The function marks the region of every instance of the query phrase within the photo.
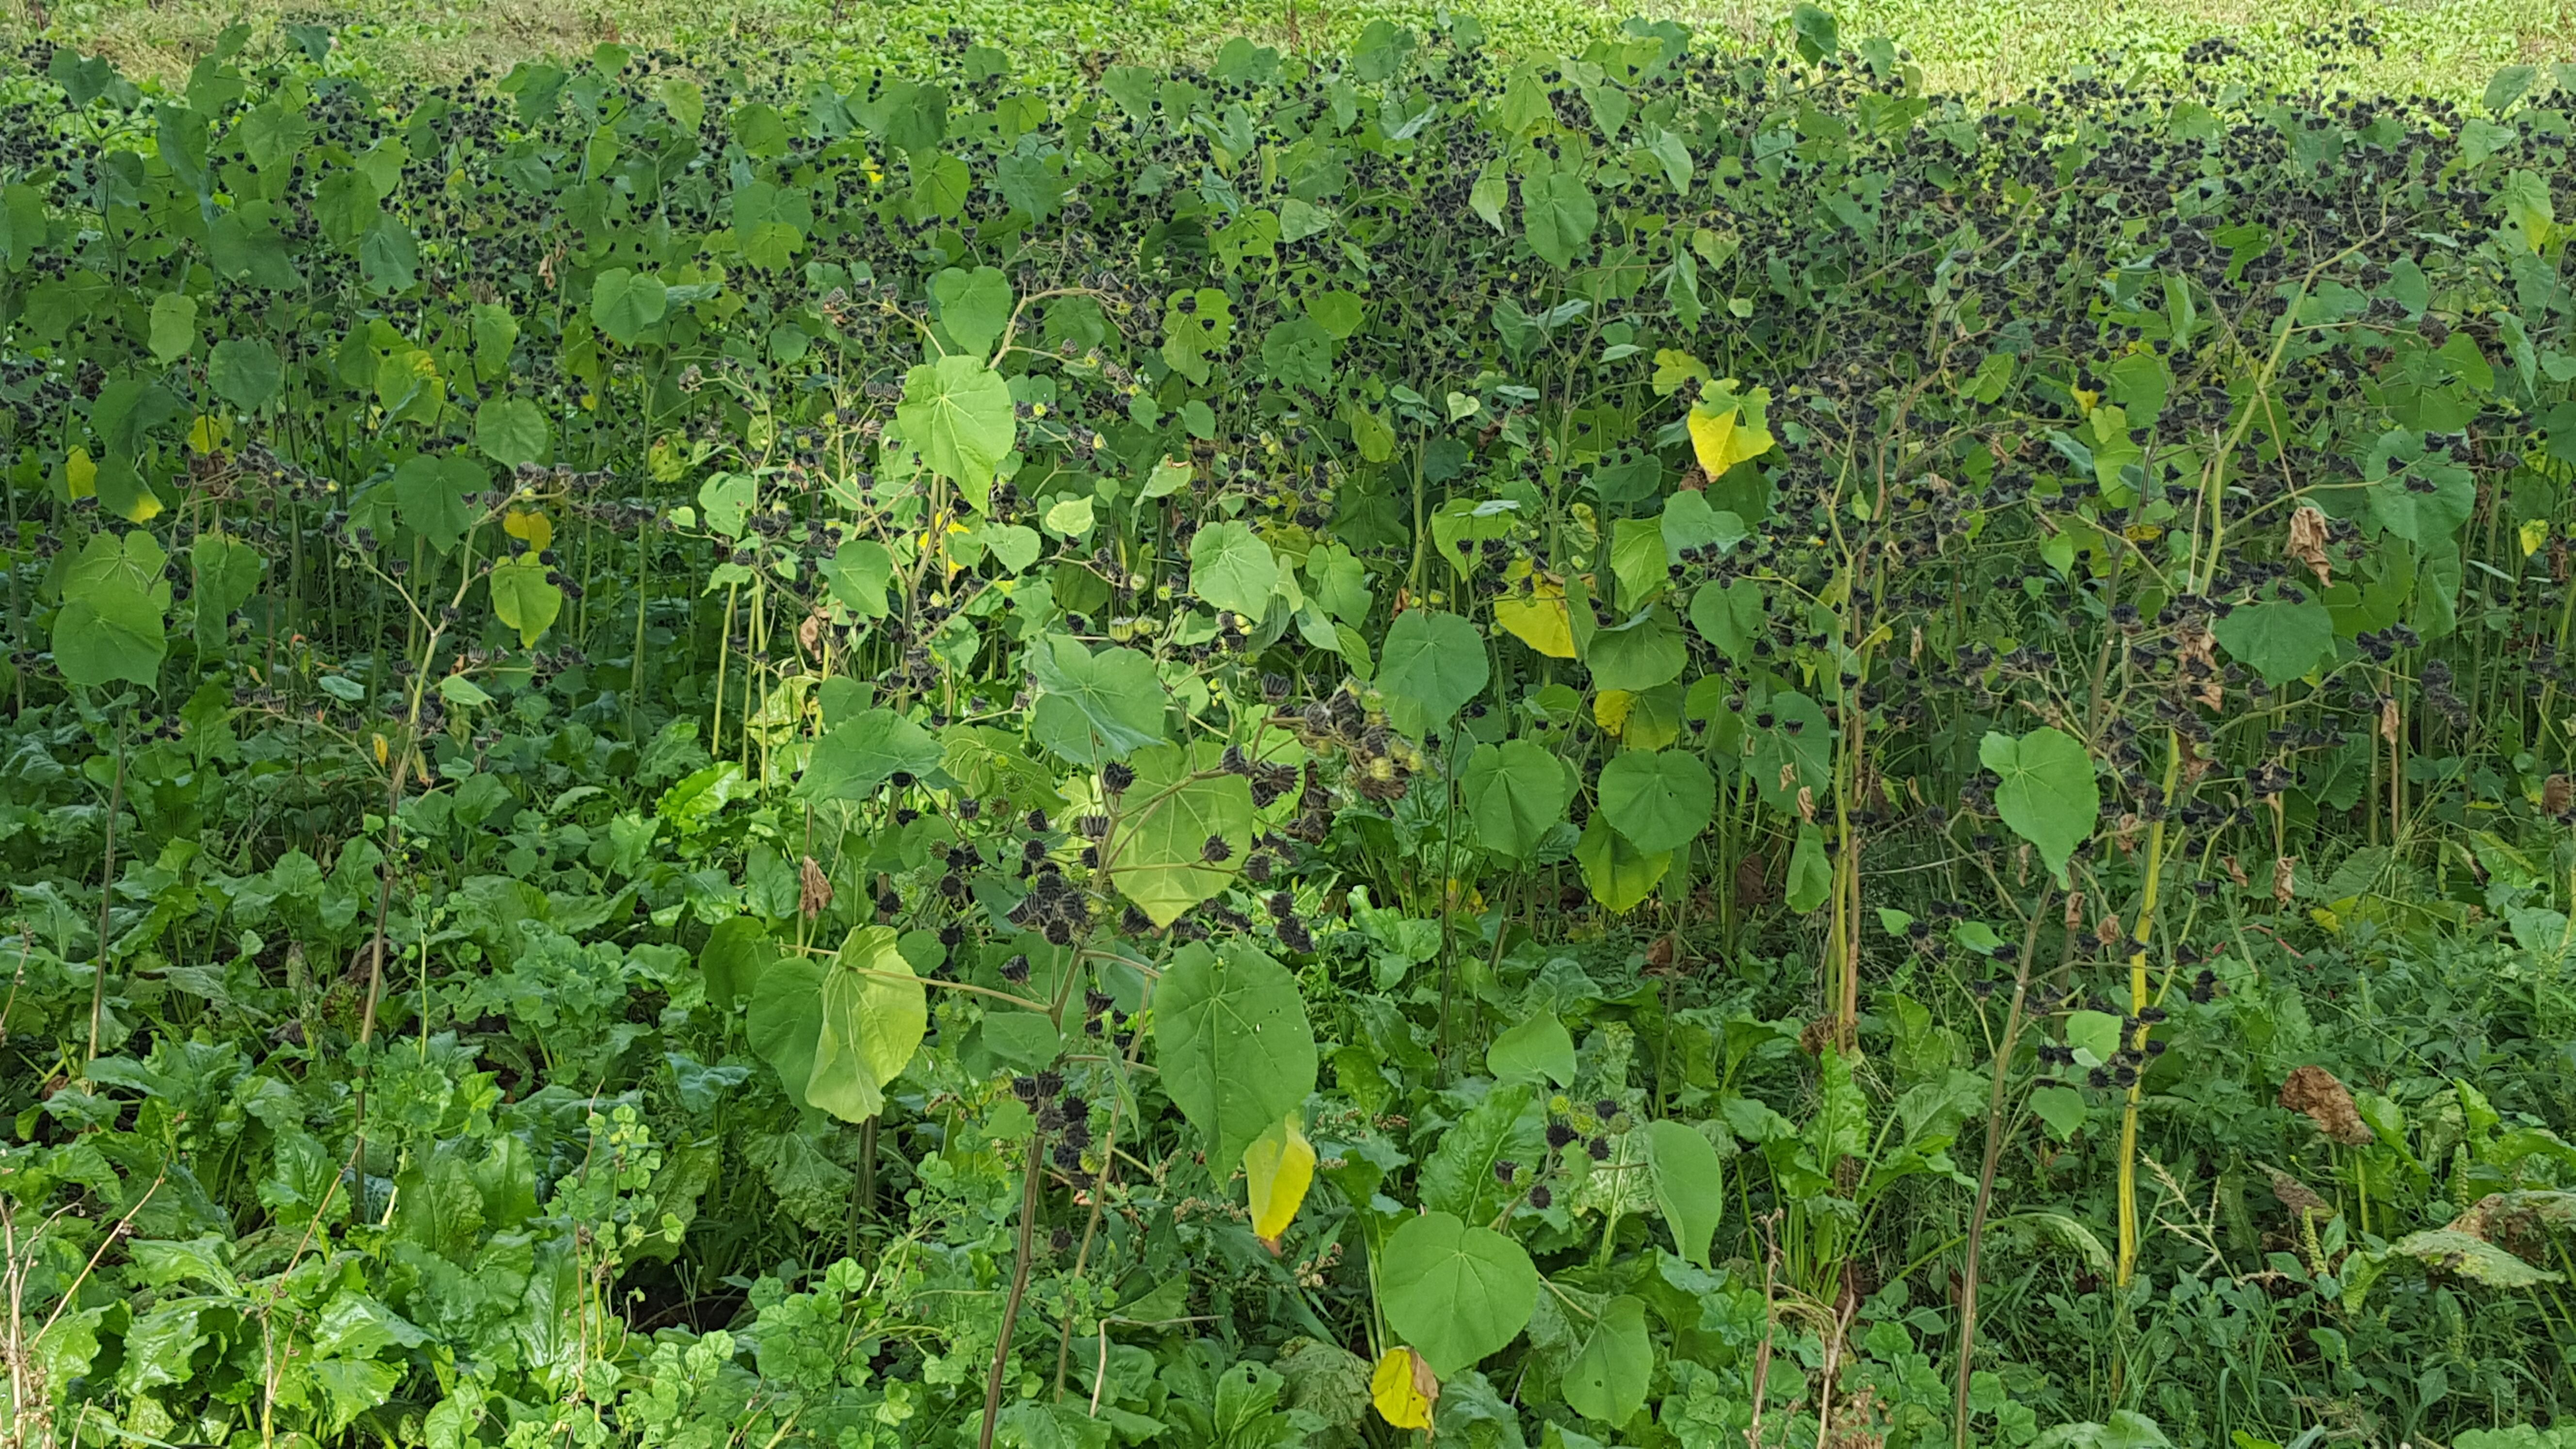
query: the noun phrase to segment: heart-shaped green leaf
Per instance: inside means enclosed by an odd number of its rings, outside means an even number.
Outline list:
[[[2099,816],[2099,792],[2092,761],[2078,742],[2055,727],[2043,727],[2017,738],[1990,731],[1980,744],[1979,760],[2001,778],[1994,793],[1997,810],[2007,827],[2037,848],[2051,871],[2064,883],[2067,862],[2076,847],[2093,832]]]
[[[1214,950],[1202,942],[1185,946],[1166,967],[1153,997],[1156,1057],[1162,1087],[1206,1141],[1206,1167],[1219,1182],[1230,1175],[1246,1147],[1294,1109],[1300,1109],[1315,1087],[1319,1058],[1296,979],[1267,955],[1239,941]]]
[[[1406,1220],[1386,1241],[1379,1270],[1380,1299],[1390,1328],[1442,1378],[1450,1377],[1507,1346],[1529,1322],[1540,1286],[1538,1273],[1527,1253],[1510,1237],[1443,1212],[1428,1212]]]

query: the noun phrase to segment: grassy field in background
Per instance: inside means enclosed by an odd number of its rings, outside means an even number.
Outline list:
[[[337,25],[348,64],[370,73],[442,79],[479,67],[504,70],[522,56],[580,52],[601,41],[762,56],[790,54],[828,68],[901,61],[931,32],[959,25],[1043,72],[1090,50],[1146,62],[1190,56],[1238,32],[1291,50],[1333,47],[1375,17],[1421,25],[1443,9],[1482,20],[1494,49],[1515,54],[1560,54],[1617,25],[1633,7],[1576,0],[1460,0],[1447,6],[1398,0],[1317,6],[1313,0],[957,0],[711,0],[353,0],[79,0],[14,8],[0,30],[16,47],[38,37],[104,52],[138,75],[181,72],[226,24],[245,19],[271,43],[285,22]],[[1910,50],[1937,89],[2006,97],[2097,59],[2114,72],[2173,73],[2191,41],[2222,35],[2248,52],[2230,73],[2380,92],[2472,97],[2500,65],[2576,59],[2576,5],[2567,0],[2372,0],[2322,5],[2286,0],[1999,0],[1850,0],[1835,6],[1847,39],[1889,35]],[[1641,0],[1633,8],[1750,41],[1785,23],[1789,0]],[[2378,37],[2375,49],[2317,48],[2311,35],[2362,19]]]

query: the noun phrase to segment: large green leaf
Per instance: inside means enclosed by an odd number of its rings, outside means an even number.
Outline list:
[[[1802,915],[1811,913],[1823,905],[1831,890],[1833,869],[1821,830],[1803,821],[1798,824],[1787,873],[1785,901],[1794,913]]]
[[[874,797],[887,780],[900,771],[922,776],[939,767],[945,754],[938,740],[911,719],[886,708],[871,708],[840,722],[817,740],[795,793],[807,801],[868,799]]]
[[[1543,1099],[1533,1080],[1515,1080],[1496,1085],[1443,1132],[1422,1167],[1417,1185],[1422,1206],[1431,1210],[1452,1213],[1471,1221],[1490,1221],[1521,1194],[1526,1182],[1504,1183],[1500,1165],[1509,1161],[1534,1174],[1547,1153]]]
[[[1606,811],[1596,811],[1576,844],[1575,853],[1587,889],[1607,911],[1622,914],[1648,898],[1668,870],[1672,859],[1671,852],[1645,852],[1609,824]]]
[[[391,483],[396,511],[403,524],[426,539],[441,556],[450,552],[482,512],[475,499],[491,481],[483,468],[461,453],[437,457],[418,453],[398,466]]]
[[[1682,751],[1631,751],[1621,753],[1603,768],[1598,779],[1599,807],[1616,829],[1643,853],[1677,850],[1698,837],[1710,822],[1715,802],[1715,782],[1705,763],[1695,754]]]
[[[2050,869],[2064,884],[2067,862],[2076,847],[2093,832],[2099,817],[2100,797],[2092,761],[2078,741],[2054,727],[2043,727],[2017,738],[1990,731],[1980,743],[1979,760],[2001,778],[1994,795],[1997,811],[2008,828],[2038,849]]]
[[[1567,1404],[1579,1413],[1614,1427],[1625,1423],[1643,1407],[1653,1367],[1653,1349],[1646,1325],[1644,1301],[1622,1294],[1610,1300],[1563,1375],[1562,1392]]]
[[[2414,1232],[2392,1245],[2389,1251],[2495,1289],[2517,1289],[2561,1282],[2564,1276],[2555,1271],[2536,1267],[2504,1249],[2475,1236],[2447,1228]]]
[[[1766,625],[1765,606],[1760,584],[1752,578],[1740,578],[1725,584],[1713,582],[1701,586],[1693,597],[1690,608],[1691,625],[1707,640],[1740,664],[1750,658],[1754,642],[1761,637]]]
[[[1263,617],[1280,572],[1269,546],[1243,522],[1231,520],[1204,525],[1190,540],[1190,589],[1215,609],[1235,611],[1257,622]]]
[[[1162,1087],[1206,1141],[1206,1170],[1221,1183],[1232,1173],[1246,1146],[1306,1102],[1316,1084],[1318,1060],[1313,1034],[1295,979],[1279,964],[1246,943],[1234,942],[1217,949],[1196,941],[1182,948],[1169,962],[1153,996],[1156,1061]]]
[[[494,461],[511,467],[542,462],[550,450],[550,429],[544,414],[535,402],[519,398],[493,397],[478,405],[474,426],[476,446]]]
[[[806,1090],[813,1073],[822,1026],[824,966],[803,955],[783,955],[765,964],[753,988],[746,1025],[750,1046],[777,1071],[786,1096],[800,1107],[809,1106]]]
[[[1069,635],[1041,636],[1029,649],[1030,674],[1043,692],[1030,714],[1031,735],[1050,751],[1075,764],[1094,765],[1164,741],[1165,692],[1150,658],[1134,650],[1111,646],[1095,654]]]
[[[1725,554],[1749,534],[1743,520],[1734,512],[1714,508],[1703,489],[1678,492],[1668,499],[1658,524],[1668,551],[1677,558],[1683,550],[1695,548]]]
[[[1584,645],[1584,660],[1598,689],[1639,693],[1677,679],[1688,663],[1688,648],[1681,634],[1667,623],[1664,610],[1659,607],[1641,612],[1620,625],[1594,630]]]
[[[94,688],[121,679],[150,688],[155,683],[167,648],[163,617],[172,591],[163,576],[168,557],[151,534],[138,530],[123,534],[95,533],[67,568],[62,587],[63,603],[53,623],[52,646],[56,664],[66,681]]]
[[[1581,178],[1568,171],[1554,170],[1524,179],[1522,187],[1523,218],[1531,248],[1555,268],[1565,269],[1588,245],[1601,220],[1598,203]]]
[[[939,324],[966,354],[988,354],[1009,325],[1013,302],[1009,281],[999,269],[987,265],[968,270],[951,267],[933,277],[930,291],[939,308]]]
[[[1573,1038],[1561,1020],[1553,1011],[1542,1011],[1497,1037],[1487,1049],[1487,1070],[1497,1078],[1544,1076],[1560,1086],[1572,1086],[1577,1066]]]
[[[1469,1225],[1447,1212],[1428,1212],[1406,1220],[1385,1242],[1379,1273],[1380,1300],[1389,1324],[1400,1340],[1420,1354],[1436,1376],[1447,1379],[1508,1345],[1529,1322],[1540,1286],[1538,1271],[1519,1244],[1490,1228]]]
[[[805,1097],[811,1104],[847,1121],[864,1121],[881,1113],[884,1103],[882,1089],[903,1071],[927,1033],[928,1017],[926,991],[897,947],[897,933],[890,927],[870,926],[852,930],[822,982],[819,1025]]]
[[[1694,1128],[1679,1122],[1660,1120],[1647,1124],[1645,1130],[1656,1202],[1673,1234],[1683,1258],[1701,1267],[1709,1266],[1710,1242],[1723,1217],[1725,1204],[1723,1164],[1710,1140]]]
[[[1531,739],[1514,739],[1498,745],[1486,744],[1477,746],[1462,773],[1463,798],[1479,842],[1487,848],[1515,858],[1528,858],[1552,827],[1562,820],[1573,782],[1556,755]]]
[[[597,327],[618,343],[632,346],[664,318],[667,308],[667,288],[657,276],[616,267],[602,272],[594,279],[589,313]]]
[[[698,964],[709,1002],[721,1009],[728,1009],[739,999],[754,992],[768,964],[780,955],[761,921],[751,916],[732,916],[717,924],[698,953]]]
[[[524,647],[532,648],[559,615],[565,598],[560,587],[548,579],[548,568],[534,552],[500,560],[492,566],[489,582],[493,610],[500,622],[518,632]]]
[[[1473,624],[1455,614],[1416,608],[1398,615],[1382,646],[1375,685],[1386,696],[1388,717],[1401,731],[1418,736],[1437,730],[1486,687],[1490,674],[1485,642]]]
[[[2269,684],[2277,686],[2307,674],[2332,656],[2334,641],[2332,614],[2322,602],[2274,602],[2239,605],[2213,625],[2213,634],[2231,656],[2253,668]]]
[[[2479,495],[2473,473],[2444,454],[2428,451],[2423,435],[2403,429],[2381,435],[2365,463],[2365,476],[2372,480],[2367,495],[2372,515],[2391,532],[2422,549],[2445,543],[2472,515]]]
[[[283,370],[274,348],[259,339],[231,339],[218,343],[209,354],[207,371],[208,383],[216,395],[243,412],[254,411],[275,396],[283,383]]]
[[[190,548],[190,568],[193,582],[190,602],[195,612],[195,631],[201,652],[218,647],[226,634],[228,616],[247,601],[255,589],[266,560],[254,546],[224,533],[200,532]]]
[[[1311,317],[1297,315],[1273,324],[1265,334],[1260,348],[1263,365],[1273,379],[1285,385],[1302,387],[1318,393],[1325,391],[1331,381],[1335,344],[1333,336]]]
[[[918,450],[934,472],[960,483],[981,506],[997,467],[1011,451],[1016,438],[1016,417],[1008,383],[976,357],[957,354],[913,367],[907,374],[896,416],[903,440]]]
[[[1136,777],[1121,799],[1117,826],[1108,843],[1104,864],[1117,889],[1159,926],[1168,926],[1192,907],[1226,889],[1250,849],[1256,818],[1248,779],[1218,770],[1221,747],[1204,741],[1192,749],[1166,744],[1139,751],[1130,758]],[[1212,861],[1212,840],[1223,847]]]
[[[1753,726],[1750,776],[1757,793],[1776,811],[1800,815],[1798,795],[1803,788],[1818,802],[1827,798],[1832,779],[1833,731],[1816,702],[1804,694],[1792,692],[1773,695],[1753,710],[1749,722]]]
[[[1668,589],[1671,555],[1659,520],[1632,518],[1618,520],[1613,529],[1612,571],[1618,582],[1618,598],[1627,608],[1636,608]]]

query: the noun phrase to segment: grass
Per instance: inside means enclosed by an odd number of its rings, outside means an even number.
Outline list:
[[[1238,32],[1292,51],[1332,48],[1378,17],[1420,26],[1444,9],[1485,23],[1493,49],[1510,54],[1562,54],[1616,28],[1630,8],[1581,0],[1367,0],[1319,5],[1313,0],[721,0],[357,0],[336,6],[321,0],[22,0],[0,28],[13,49],[39,37],[109,55],[132,75],[180,75],[228,23],[248,21],[258,43],[280,44],[287,22],[338,26],[345,64],[361,72],[411,79],[447,79],[477,68],[504,70],[523,56],[579,53],[602,41],[767,57],[794,52],[832,71],[905,60],[929,34],[958,26],[1014,52],[1023,68],[1044,73],[1093,50],[1151,63],[1202,54]],[[2501,65],[2576,61],[2576,7],[2565,0],[2214,0],[2001,0],[1847,0],[1834,6],[1847,39],[1887,35],[1910,50],[1933,88],[2002,98],[2050,81],[2080,62],[2170,75],[2190,42],[2219,35],[2246,51],[2229,74],[2301,84],[2314,80],[2373,93],[2474,97]],[[1637,8],[1748,42],[1786,25],[1788,0],[1641,0]],[[2306,35],[2363,19],[2379,39],[2375,49],[2317,49]]]

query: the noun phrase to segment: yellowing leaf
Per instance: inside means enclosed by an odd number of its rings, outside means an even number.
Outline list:
[[[1562,583],[1542,576],[1535,579],[1529,596],[1509,595],[1497,600],[1494,609],[1496,622],[1539,653],[1556,658],[1576,658],[1571,619]]]
[[[150,522],[164,511],[162,502],[150,486],[137,486],[130,500],[120,511],[127,521],[139,524]]]
[[[1294,1218],[1310,1186],[1318,1154],[1303,1133],[1297,1114],[1293,1111],[1246,1146],[1243,1160],[1249,1184],[1249,1204],[1256,1236],[1276,1252],[1281,1235]]]
[[[1669,396],[1692,382],[1708,382],[1712,377],[1705,364],[1693,354],[1679,349],[1662,349],[1653,354],[1656,367],[1651,383],[1658,395]]]
[[[533,550],[543,551],[551,546],[553,532],[550,519],[541,512],[513,508],[503,519],[503,527],[508,534],[526,540]]]
[[[1705,474],[1714,479],[1739,463],[1756,457],[1770,450],[1774,441],[1764,425],[1763,409],[1769,399],[1764,389],[1738,397],[1731,380],[1710,386],[1687,415],[1686,422],[1697,461]]]
[[[226,418],[213,414],[198,414],[193,421],[188,438],[188,447],[200,456],[211,454],[228,440],[229,424]]]
[[[2546,542],[2549,532],[2549,524],[2547,518],[2535,518],[2521,524],[2517,534],[2523,555],[2527,558],[2534,553]]]
[[[1602,691],[1595,696],[1593,711],[1597,725],[1605,732],[1615,736],[1621,734],[1635,704],[1636,695],[1629,691],[1612,689]]]
[[[2091,414],[2098,405],[2101,394],[2098,390],[2079,389],[2071,389],[2072,394],[2087,415]]]
[[[97,466],[85,448],[74,448],[64,462],[64,477],[67,497],[75,500],[95,495]]]
[[[1400,1429],[1429,1429],[1440,1386],[1425,1362],[1409,1347],[1400,1346],[1390,1349],[1376,1364],[1371,1381],[1371,1401],[1388,1424]]]

